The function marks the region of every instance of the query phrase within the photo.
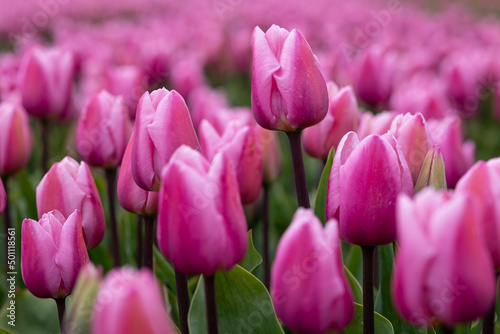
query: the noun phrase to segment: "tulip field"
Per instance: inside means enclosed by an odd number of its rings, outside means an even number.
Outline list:
[[[500,2],[493,0],[367,0],[259,1],[237,0],[129,0],[104,2],[95,0],[0,0],[0,334],[250,334],[482,334],[500,333]]]

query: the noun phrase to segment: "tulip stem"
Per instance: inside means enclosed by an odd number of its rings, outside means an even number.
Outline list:
[[[452,327],[450,327],[443,325],[441,327],[441,333],[444,334],[453,334],[454,332],[454,328]]]
[[[495,320],[496,307],[496,303],[493,303],[493,304],[490,310],[485,316],[483,319],[483,326],[482,333],[485,334],[494,334]],[[499,276],[495,276],[497,282]]]
[[[145,228],[144,241],[144,266],[148,268],[153,269],[153,249],[154,237],[155,221],[155,217],[148,217],[144,216],[144,224]]]
[[[143,217],[142,215],[138,215],[137,224],[137,228],[136,232],[137,236],[137,265],[139,269],[143,266]]]
[[[120,258],[120,254],[117,223],[116,219],[115,206],[116,173],[116,169],[105,169],[106,178],[107,182],[107,188],[108,198],[110,217],[111,239],[111,251],[114,263],[114,267],[119,267],[121,262]]]
[[[215,290],[215,279],[214,275],[208,276],[203,275],[204,279],[205,291],[205,296],[207,316],[207,324],[208,334],[218,334],[217,311],[216,305]]]
[[[62,297],[64,298],[55,298],[56,305],[57,305],[59,321],[60,329],[61,333],[64,333],[63,324],[64,316],[66,307],[65,302],[66,297]]]
[[[375,246],[361,246],[362,251],[363,263],[363,334],[374,334],[374,308],[373,285],[373,260],[374,256]]]
[[[270,272],[269,249],[269,216],[268,212],[269,202],[269,186],[265,183],[263,187],[262,214],[262,228],[263,232],[262,236],[263,248],[264,282],[265,287],[269,290],[270,286]]]
[[[188,321],[188,313],[190,305],[189,294],[187,282],[187,276],[179,271],[174,267],[176,284],[177,296],[180,324],[182,334],[189,334]]]
[[[43,174],[47,173],[48,169],[49,151],[49,143],[48,145],[49,139],[49,121],[46,119],[41,118],[41,133],[42,155],[42,160],[41,162]]]
[[[1,179],[5,190],[6,196],[6,204],[3,216],[5,232],[4,240],[6,248],[6,268],[8,268],[7,263],[8,265],[8,260],[9,248],[7,240],[8,242],[9,231],[12,226],[11,218],[10,213],[9,199],[8,182],[8,176],[3,176]],[[8,269],[7,271],[16,271],[14,270]]]
[[[298,130],[293,132],[286,132],[287,136],[288,136],[291,152],[295,182],[298,203],[299,207],[310,208],[309,196],[308,192],[306,179],[304,166],[302,153],[301,136],[301,132],[302,131]]]

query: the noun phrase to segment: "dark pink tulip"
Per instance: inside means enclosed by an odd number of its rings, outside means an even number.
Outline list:
[[[6,207],[7,201],[7,197],[5,189],[3,183],[0,178],[0,217],[4,212]]]
[[[396,199],[400,193],[413,194],[413,184],[410,171],[400,148],[395,139],[390,135],[370,135],[360,142],[356,133],[350,131],[341,141],[335,155],[329,180],[326,209],[327,218],[338,218],[340,225],[340,233],[343,239],[353,244],[360,245],[380,245],[392,242],[396,237],[396,222],[395,211]]]
[[[387,54],[385,54],[383,50],[375,49],[370,49],[362,57],[356,69],[355,87],[361,100],[373,106],[383,105],[388,102],[392,91],[392,74],[394,70]]]
[[[129,267],[113,269],[104,279],[98,291],[93,310],[92,334],[108,334],[117,333],[140,334],[144,333],[157,334],[172,334],[177,333],[173,328],[166,310],[162,292],[152,273],[149,269],[136,270]]]
[[[193,126],[187,106],[182,96],[174,90],[169,91],[164,88],[150,92],[145,92],[138,103],[135,126],[134,130],[135,134],[132,149],[132,171],[133,177],[139,187],[151,191],[158,191],[159,187],[162,168],[167,164],[171,156],[180,145],[187,145],[198,150],[200,146]]]
[[[354,314],[354,307],[352,293],[346,279],[341,258],[338,225],[336,220],[329,220],[324,230],[319,220],[310,209],[298,208],[289,227],[280,239],[272,269],[271,286],[271,293],[278,317],[282,320],[285,325],[297,333],[312,334],[322,334],[332,329],[342,331],[352,319]]]
[[[393,120],[390,131],[397,141],[401,148],[411,173],[414,185],[415,184],[419,176],[425,158],[433,143],[432,139],[424,118],[420,113],[413,115],[408,113],[404,115],[399,115]]]
[[[384,134],[389,131],[393,120],[397,116],[397,112],[385,111],[374,115],[370,112],[364,112],[360,113],[360,117],[359,122],[357,133],[360,139],[362,139],[372,134],[376,134],[380,135]]]
[[[32,135],[28,117],[22,108],[7,102],[0,103],[0,175],[7,175],[25,168],[29,161],[31,153],[32,143]]]
[[[139,187],[135,182],[132,175],[131,158],[131,153],[134,134],[133,133],[127,146],[119,172],[117,184],[117,197],[120,204],[125,210],[145,216],[156,216],[158,205],[158,193],[147,191]]]
[[[458,181],[456,188],[456,192],[466,192],[471,193],[477,196],[483,208],[484,215],[482,220],[482,224],[486,242],[488,248],[497,270],[500,270],[500,207],[498,203],[500,200],[500,157],[487,162],[479,161],[468,170],[466,174]]]
[[[248,126],[236,120],[229,123],[224,130],[224,134],[220,135],[207,121],[202,121],[199,132],[204,155],[210,162],[218,152],[224,152],[230,159],[237,176],[242,203],[247,204],[256,200],[260,192],[262,181],[262,153],[260,143],[256,131],[256,126]]]
[[[47,49],[35,48],[25,54],[20,66],[18,77],[18,86],[21,93],[22,104],[29,114],[38,117],[53,117],[59,119],[67,119],[71,117],[71,109],[70,107],[74,64],[72,54],[58,49]]]
[[[93,166],[108,168],[117,168],[121,163],[131,132],[132,125],[128,116],[128,112],[121,96],[114,96],[104,90],[92,97],[83,110],[80,116],[77,127],[76,136],[77,151],[87,163]]]
[[[278,139],[277,133],[263,128],[257,125],[256,124],[255,128],[262,152],[262,161],[263,179],[264,183],[268,184],[272,183],[276,179],[277,179],[282,169],[282,155]]]
[[[392,286],[392,294],[396,308],[405,319],[418,326],[428,326],[437,319],[448,326],[453,326],[458,323],[471,321],[486,314],[494,303],[496,285],[492,261],[489,257],[481,229],[482,208],[472,194],[462,193],[451,194],[445,191],[438,192],[428,187],[418,193],[413,201],[405,196],[401,196],[397,201],[398,247]]]
[[[318,61],[307,42],[301,33],[295,29],[290,32],[276,25],[272,25],[265,34],[258,26],[254,29],[251,42],[253,57],[251,102],[255,118],[262,127],[271,130],[293,131],[302,129],[320,122],[326,115],[328,108],[328,95],[325,80],[321,72]]]
[[[176,151],[168,165],[164,168],[160,192],[157,235],[159,247],[167,259],[171,260],[176,268],[185,274],[196,274],[213,275],[217,269],[228,270],[235,264],[242,260],[247,251],[247,225],[240,199],[237,178],[230,159],[222,151],[215,156],[211,164],[198,152],[187,146],[182,146]]]
[[[468,169],[473,165],[475,158],[475,146],[474,142],[468,140],[464,142],[461,126],[461,119],[457,116],[449,116],[441,120],[429,120],[427,123],[432,137],[436,143],[440,146],[445,166],[446,178],[447,184],[449,188],[454,188],[461,176],[465,174]]]
[[[328,158],[328,153],[332,147],[337,147],[340,141],[345,134],[350,131],[356,131],[358,122],[358,108],[355,94],[351,86],[347,86],[339,89],[335,83],[331,81],[327,83],[329,99],[329,108],[326,117],[318,124],[304,130],[303,135],[303,142],[305,151],[310,155],[325,160]]]
[[[97,246],[103,240],[105,229],[105,219],[101,201],[94,180],[87,164],[84,162],[79,163],[70,157],[65,157],[62,161],[54,164],[40,182],[36,190],[36,197],[38,216],[41,217],[45,213],[54,210],[60,211],[63,216],[67,217],[76,209],[81,212],[83,233],[86,244],[89,249]]]
[[[21,270],[24,283],[32,294],[40,298],[62,298],[71,293],[80,269],[89,259],[83,235],[81,216],[77,209],[66,219],[59,211],[55,210],[50,212],[43,214],[39,222],[31,219],[24,219],[21,232]]]

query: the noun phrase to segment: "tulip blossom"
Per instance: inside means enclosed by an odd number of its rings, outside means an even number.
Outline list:
[[[319,220],[310,209],[298,208],[289,227],[281,238],[277,247],[276,255],[272,269],[271,293],[278,317],[282,320],[285,325],[297,333],[312,334],[322,334],[331,329],[342,331],[352,319],[354,314],[354,309],[352,293],[345,277],[340,251],[338,224],[334,219],[328,221],[324,230]]]
[[[141,95],[144,93],[146,84],[145,81],[145,76],[142,70],[135,66],[129,65],[125,66],[106,67],[104,78],[106,89],[113,95],[123,95],[123,101],[127,107],[129,116],[131,119],[135,119],[136,110],[138,101]]]
[[[6,208],[7,202],[7,197],[6,192],[2,181],[0,178],[0,216],[3,214]]]
[[[400,146],[406,160],[411,173],[414,184],[416,183],[421,170],[425,158],[432,146],[433,142],[424,118],[421,114],[412,115],[408,113],[404,115],[399,115],[393,120],[390,131],[394,136]]]
[[[98,292],[93,310],[92,333],[97,334],[119,333],[138,334],[146,333],[155,334],[172,334],[177,333],[173,328],[168,317],[162,293],[150,270],[146,269],[140,271],[127,267],[115,269],[108,273],[102,283]]]
[[[38,117],[47,118],[68,119],[71,115],[71,110],[70,106],[74,63],[71,53],[57,49],[48,49],[34,48],[30,52],[26,53],[21,63],[18,75],[18,86],[21,93],[22,105],[30,115]]]
[[[29,120],[24,110],[20,107],[7,102],[0,103],[0,175],[7,175],[25,168],[29,161],[31,153],[32,141],[32,135]]]
[[[440,120],[430,120],[427,122],[432,138],[440,147],[445,165],[446,179],[449,188],[454,188],[461,176],[465,174],[468,169],[473,165],[475,158],[475,146],[474,142],[468,140],[464,141],[461,128],[461,119],[457,116],[450,116]]]
[[[364,246],[374,246],[393,242],[396,236],[396,227],[395,206],[398,195],[404,193],[409,195],[413,193],[413,184],[410,171],[400,148],[394,138],[388,134],[382,136],[378,135],[371,135],[360,141],[356,133],[350,131],[341,141],[335,155],[329,180],[327,197],[326,212],[327,219],[338,218],[340,225],[340,233],[343,239],[353,244]]]
[[[190,116],[188,109],[182,96],[174,90],[170,91],[163,88],[150,92],[145,92],[138,104],[134,131],[135,133],[132,149],[132,175],[138,186],[148,191],[158,191],[159,187],[162,168],[167,164],[171,156],[180,145],[187,145],[196,149],[200,147]]]
[[[125,210],[145,216],[155,216],[157,212],[158,202],[158,193],[145,190],[139,187],[135,182],[132,175],[132,171],[131,152],[134,134],[133,134],[127,146],[119,172],[117,184],[117,197],[120,204]]]
[[[43,214],[39,222],[31,219],[24,219],[21,231],[21,269],[23,281],[32,294],[40,298],[62,298],[71,293],[80,269],[89,259],[83,236],[81,216],[77,209],[66,218],[57,209]]]
[[[418,193],[413,201],[405,196],[401,196],[397,201],[398,248],[392,285],[392,293],[395,307],[405,319],[418,326],[428,326],[437,320],[448,326],[453,326],[457,323],[471,321],[486,314],[494,304],[496,284],[492,260],[489,257],[481,229],[481,222],[483,211],[479,202],[472,194],[441,192],[428,188]]]
[[[384,134],[390,130],[392,122],[397,115],[398,114],[394,112],[385,111],[374,115],[370,112],[362,112],[359,117],[359,123],[357,133],[359,138],[362,139],[372,134],[376,134],[380,135]]]
[[[329,107],[327,115],[320,123],[304,130],[303,136],[304,148],[309,155],[322,159],[326,161],[328,157],[329,152],[332,147],[337,147],[342,137],[348,132],[357,130],[358,118],[358,108],[355,94],[351,86],[347,86],[339,89],[334,82],[327,82],[329,98]]]
[[[241,199],[244,204],[254,202],[257,198],[261,189],[262,179],[262,154],[259,140],[258,140],[255,127],[245,125],[238,121],[233,121],[227,125],[221,137],[208,121],[202,121],[199,132],[203,151],[206,158],[211,161],[218,152],[225,152],[227,156],[231,161],[236,173],[238,181]]]
[[[276,25],[272,25],[265,34],[258,26],[253,30],[251,45],[253,55],[251,103],[255,118],[262,127],[271,130],[293,131],[300,130],[318,123],[326,116],[328,108],[328,95],[325,80],[321,72],[318,61],[307,42],[301,33],[295,29],[290,32]]]
[[[282,156],[280,147],[277,135],[275,132],[265,129],[259,126],[255,126],[255,130],[257,134],[261,148],[262,152],[262,158],[263,180],[265,184],[270,184],[276,179],[277,179],[282,169]]]
[[[85,161],[80,163],[69,157],[65,157],[61,162],[54,164],[43,178],[36,189],[36,197],[38,216],[41,218],[44,213],[54,210],[60,211],[63,216],[68,217],[76,208],[80,211],[82,219],[82,225],[84,238],[88,248],[94,248],[101,242],[104,236],[105,228],[105,219],[103,210],[99,195],[92,175]]]
[[[182,146],[174,154],[162,173],[162,183],[160,191],[157,236],[159,248],[180,272],[187,274],[203,274],[210,277],[219,269],[228,270],[242,259],[246,253],[248,243],[246,219],[241,204],[236,174],[229,157],[223,152],[216,153],[211,164],[198,152],[186,146]]]
[[[84,160],[91,165],[108,168],[115,168],[120,165],[131,133],[131,124],[126,107],[121,96],[115,97],[104,90],[92,97],[83,110],[78,121],[76,137],[77,150]]]
[[[474,194],[478,197],[483,208],[484,215],[481,221],[487,246],[495,265],[496,270],[500,270],[500,247],[499,243],[500,237],[500,207],[498,203],[500,200],[500,190],[498,186],[500,183],[500,158],[496,158],[487,162],[479,161],[469,169],[465,175],[458,181],[456,188],[456,192],[466,192]]]

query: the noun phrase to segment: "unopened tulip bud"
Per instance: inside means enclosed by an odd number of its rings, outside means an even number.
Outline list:
[[[447,188],[446,182],[445,167],[444,163],[439,146],[434,144],[427,154],[423,162],[421,170],[416,183],[415,184],[414,192],[416,193],[421,190],[425,187],[429,186],[433,187],[438,190]]]

